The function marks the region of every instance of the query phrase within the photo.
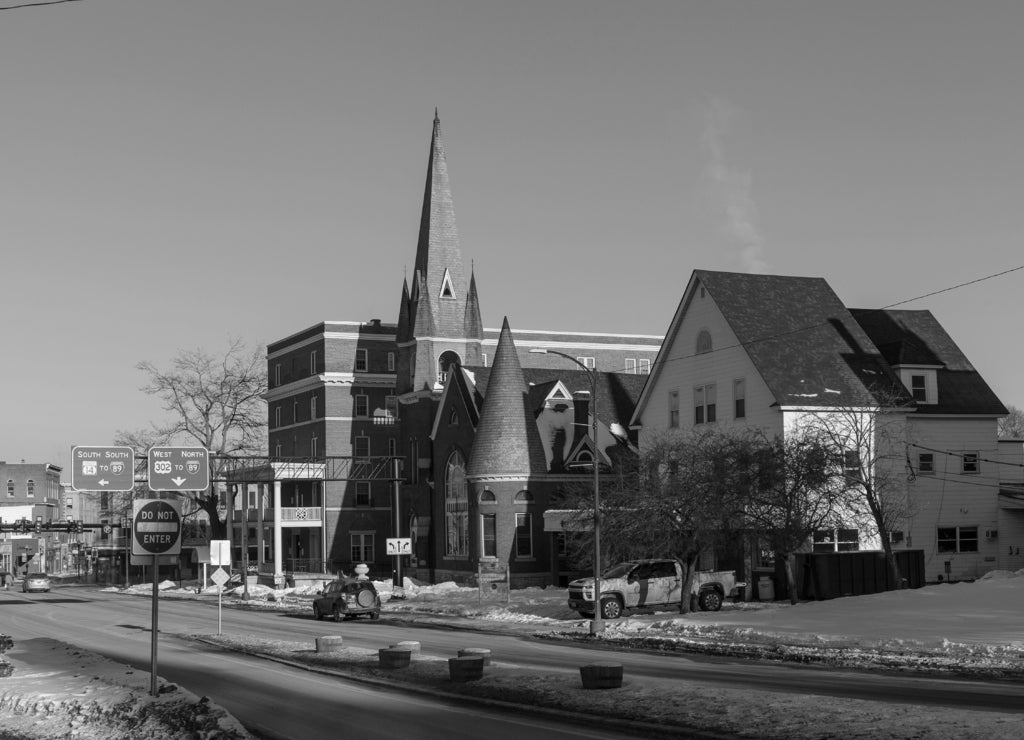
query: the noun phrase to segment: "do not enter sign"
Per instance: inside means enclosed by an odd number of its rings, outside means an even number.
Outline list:
[[[179,555],[181,547],[181,523],[180,504],[176,501],[157,499],[134,500],[134,519],[132,549],[132,555]]]

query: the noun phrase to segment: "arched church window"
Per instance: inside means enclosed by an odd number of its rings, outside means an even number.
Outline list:
[[[461,364],[461,358],[455,351],[447,350],[441,354],[438,360],[438,373],[437,382],[443,384],[446,380],[448,373],[456,366]]]
[[[524,489],[520,491],[516,494],[514,499],[515,503],[532,503],[534,500],[533,494],[529,491]]]
[[[480,495],[480,503],[496,503],[496,497],[493,491],[488,490],[484,490]]]
[[[468,556],[468,522],[469,512],[467,487],[465,475],[465,459],[460,451],[456,450],[449,456],[445,469],[445,512],[446,556]]]

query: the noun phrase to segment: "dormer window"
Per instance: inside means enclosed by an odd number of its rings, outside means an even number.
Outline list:
[[[933,368],[911,367],[899,367],[900,379],[917,404],[930,405],[938,403],[937,370]]]

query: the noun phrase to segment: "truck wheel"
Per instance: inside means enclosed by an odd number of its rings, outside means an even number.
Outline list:
[[[608,619],[618,619],[622,614],[623,610],[621,602],[616,598],[606,598],[601,600],[601,613],[603,618]]]
[[[702,611],[716,611],[720,610],[723,602],[722,595],[716,590],[711,589],[700,592],[698,603]]]

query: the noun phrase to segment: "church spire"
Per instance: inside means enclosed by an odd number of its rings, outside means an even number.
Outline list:
[[[439,337],[463,337],[467,297],[469,290],[465,276],[441,131],[440,121],[436,109],[432,134],[414,270],[414,282],[419,282],[420,292],[417,297],[413,286],[413,298],[417,303],[414,324],[431,324]],[[430,318],[420,316],[421,312],[429,312]]]

